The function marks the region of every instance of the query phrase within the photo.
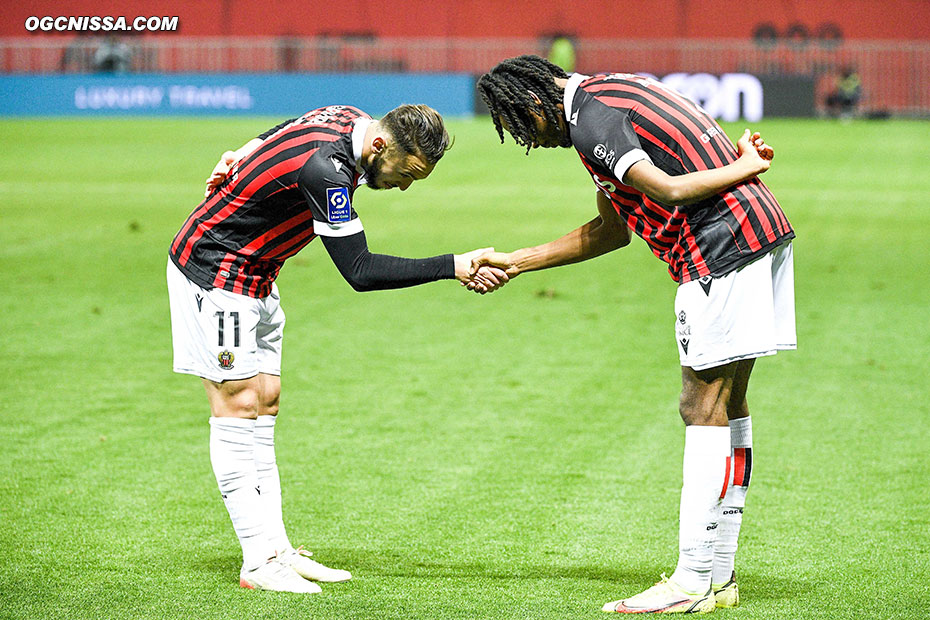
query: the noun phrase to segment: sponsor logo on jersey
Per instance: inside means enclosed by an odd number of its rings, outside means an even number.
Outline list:
[[[196,302],[198,307],[198,311],[199,313],[202,309],[202,304],[203,298],[199,293],[195,295]]]
[[[611,192],[615,192],[617,190],[616,185],[609,181],[601,178],[597,174],[592,173],[592,177],[596,185],[607,193],[608,197]]]
[[[609,150],[604,144],[598,143],[593,150],[593,154],[599,159],[603,160],[608,168],[612,168],[616,159],[616,152],[613,150]]]
[[[234,365],[233,363],[235,358],[234,354],[228,350],[224,350],[218,354],[217,358],[219,363],[219,367],[224,370],[228,370],[233,369]]]
[[[686,323],[687,319],[686,314],[684,311],[680,311],[678,315],[678,319],[680,324],[684,325]]]
[[[342,163],[334,157],[331,157],[330,160],[334,167],[337,172],[341,171]]]
[[[351,207],[348,188],[344,187],[327,188],[326,192],[327,198],[327,218],[330,223],[338,223],[350,221],[351,215]]]

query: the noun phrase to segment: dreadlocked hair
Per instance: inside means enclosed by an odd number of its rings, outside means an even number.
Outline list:
[[[555,83],[553,78],[568,78],[564,70],[545,59],[534,55],[524,55],[502,61],[489,72],[481,76],[477,85],[478,91],[488,107],[502,144],[504,140],[502,118],[505,122],[516,143],[525,146],[528,154],[536,137],[536,125],[529,113],[532,108],[540,109],[548,123],[558,125],[560,112],[556,106],[561,103],[562,91]],[[541,106],[534,101],[530,91],[538,96],[541,101]]]

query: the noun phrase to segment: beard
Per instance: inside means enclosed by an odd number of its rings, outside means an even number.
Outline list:
[[[383,155],[379,155],[372,159],[370,164],[362,163],[362,169],[365,175],[367,185],[371,188],[377,190],[388,189],[382,184]]]

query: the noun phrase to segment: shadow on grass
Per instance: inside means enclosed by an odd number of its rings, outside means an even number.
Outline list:
[[[368,551],[356,548],[320,548],[314,552],[314,558],[330,566],[349,569],[352,573],[355,581],[381,577],[394,577],[418,579],[535,580],[557,580],[566,579],[613,583],[625,588],[649,587],[663,571],[670,574],[670,567],[661,565],[615,566],[570,564],[554,560],[546,564],[515,563],[510,566],[501,566],[502,562],[484,562],[426,561],[394,551]],[[747,570],[740,573],[738,579],[742,596],[748,599],[773,601],[803,598],[815,595],[819,589],[817,582],[781,576],[777,578]],[[195,565],[197,569],[213,574],[238,574],[241,562],[240,555],[226,554],[204,559]]]

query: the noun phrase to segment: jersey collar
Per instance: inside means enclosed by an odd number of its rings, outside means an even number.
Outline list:
[[[589,76],[577,73],[573,73],[569,78],[564,90],[563,103],[566,122],[572,123],[572,104],[576,90],[581,83],[589,78]]]
[[[361,161],[365,135],[367,130],[373,119],[363,118],[356,118],[352,133],[352,146],[354,162],[357,169]]]

